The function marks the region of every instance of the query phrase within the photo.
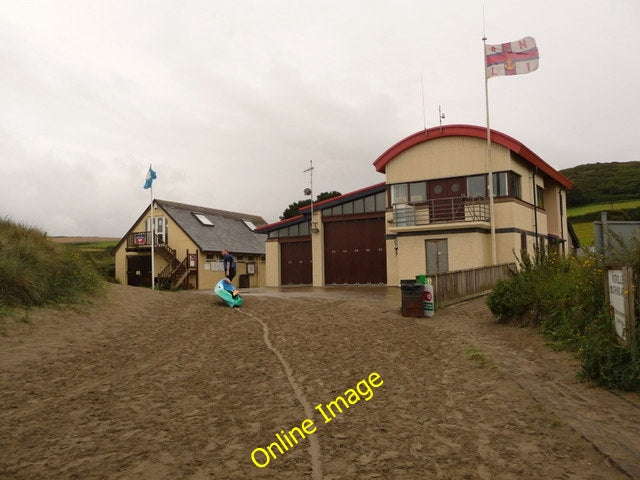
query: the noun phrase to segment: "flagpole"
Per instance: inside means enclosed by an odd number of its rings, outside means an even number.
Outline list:
[[[486,169],[488,173],[488,182],[489,210],[491,234],[492,263],[494,266],[497,262],[496,245],[495,219],[494,210],[493,185],[493,180],[491,160],[491,136],[489,114],[488,85],[488,78],[486,68],[486,37],[483,31],[483,56],[485,83],[485,99],[486,117],[487,133],[486,162]]]
[[[150,207],[151,241],[151,287],[153,291],[155,288],[155,252],[154,248],[155,244],[155,233],[153,209],[153,188],[151,182],[150,189]],[[152,169],[152,165],[150,163],[149,171],[153,170]]]

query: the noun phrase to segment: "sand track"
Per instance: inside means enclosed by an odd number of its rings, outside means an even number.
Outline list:
[[[247,293],[242,310],[226,308],[210,293],[165,293],[110,284],[107,296],[82,309],[48,309],[31,312],[26,321],[3,320],[0,341],[0,479],[245,479],[250,478],[311,479],[314,470],[309,438],[319,443],[319,479],[515,479],[526,478],[595,479],[640,478],[640,420],[638,395],[614,394],[576,381],[577,362],[565,353],[551,351],[532,330],[494,324],[481,299],[439,311],[434,319],[406,319],[399,316],[399,292],[392,290],[330,290]],[[360,400],[327,424],[316,411],[312,412],[317,432],[261,469],[251,464],[251,450],[273,443],[276,432],[298,425],[309,416],[309,407],[330,402],[375,370],[385,381],[369,401]],[[265,327],[272,346],[291,369],[289,373],[265,342]],[[480,352],[485,361],[474,360],[465,352],[471,347]],[[308,405],[303,405],[293,386],[297,386]]]

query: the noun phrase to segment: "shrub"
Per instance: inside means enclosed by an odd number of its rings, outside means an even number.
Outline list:
[[[518,261],[519,268],[509,279],[498,282],[487,298],[487,304],[492,312],[501,321],[514,320],[528,313],[538,320],[541,333],[551,341],[554,347],[576,352],[582,361],[581,375],[584,379],[593,380],[604,386],[632,390],[640,390],[640,350],[637,337],[627,346],[620,346],[613,331],[612,322],[604,297],[604,259],[593,254],[582,257],[565,257],[554,252],[545,252],[535,259],[525,253]],[[626,249],[627,261],[634,260],[640,270],[640,249]]]
[[[533,303],[524,284],[527,280],[522,276],[516,276],[508,280],[502,280],[498,281],[487,298],[487,303],[492,313],[498,317],[499,321],[503,322],[516,320],[522,317],[531,310]]]

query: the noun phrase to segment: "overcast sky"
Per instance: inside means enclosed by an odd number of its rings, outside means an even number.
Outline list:
[[[155,198],[259,215],[269,222],[275,222],[289,204],[305,198],[303,191],[309,185],[308,162],[314,162],[313,193],[335,190],[345,193],[383,181],[371,163],[392,144],[421,129],[439,125],[438,106],[445,114],[444,124],[461,123],[486,126],[483,51],[483,4],[487,44],[497,44],[534,36],[540,52],[540,69],[530,74],[489,79],[490,126],[519,140],[557,170],[585,163],[640,160],[637,137],[640,133],[640,2],[636,0],[583,1],[573,0],[419,0],[200,0],[54,0],[46,1],[0,0],[0,216],[41,228],[50,235],[123,236],[150,201],[149,191],[142,188],[150,162],[158,175],[153,188]]]

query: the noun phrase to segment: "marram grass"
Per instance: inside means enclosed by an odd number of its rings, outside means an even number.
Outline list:
[[[94,267],[83,260],[78,252],[71,247],[53,242],[41,231],[35,228],[18,224],[7,219],[0,219],[0,307],[37,306],[55,303],[71,303],[79,301],[97,292],[102,282]]]

